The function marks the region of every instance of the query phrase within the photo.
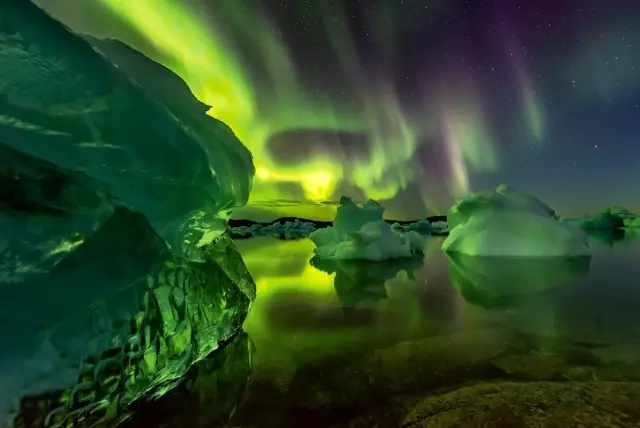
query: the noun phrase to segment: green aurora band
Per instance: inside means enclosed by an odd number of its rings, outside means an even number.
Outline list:
[[[327,68],[338,67],[342,73],[350,77],[350,102],[305,88],[286,45],[272,24],[266,11],[247,7],[241,2],[221,2],[213,15],[202,3],[167,0],[97,0],[119,20],[152,46],[156,52],[144,52],[148,56],[176,73],[187,83],[197,98],[211,107],[209,114],[227,123],[253,154],[257,172],[248,206],[259,206],[274,200],[299,200],[302,193],[305,201],[326,211],[327,206],[319,203],[334,199],[337,185],[344,183],[358,187],[367,198],[390,200],[415,179],[411,162],[420,142],[432,137],[446,144],[447,191],[454,198],[470,191],[468,171],[495,171],[500,164],[497,152],[469,78],[461,76],[465,90],[459,94],[433,98],[433,94],[423,94],[424,118],[403,110],[391,78],[393,70],[380,73],[374,80],[366,74],[356,55],[352,37],[344,25],[337,25],[335,17],[346,14],[333,4],[331,10],[321,9],[326,36],[338,59],[337,64],[327,64]],[[275,135],[296,130],[315,130],[363,133],[369,136],[370,154],[347,163],[341,153],[315,152],[305,163],[283,166],[268,151],[268,141]],[[391,69],[396,39],[392,2],[369,16],[380,48],[388,55]],[[522,72],[523,102],[530,129],[540,139],[543,132],[543,114],[530,84]],[[261,69],[266,72],[268,95],[253,82],[246,66],[248,59],[242,56],[235,41],[249,41],[261,60]],[[437,207],[424,189],[422,196],[424,205],[432,210],[443,211],[448,207]],[[427,107],[436,105],[439,114],[427,114]],[[307,216],[326,217],[326,213]],[[298,186],[301,192],[292,192]]]

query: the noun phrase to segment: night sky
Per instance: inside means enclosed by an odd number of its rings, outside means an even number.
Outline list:
[[[454,198],[470,191],[493,188],[504,181],[533,193],[565,215],[594,212],[614,203],[640,212],[640,7],[640,0],[556,0],[550,1],[482,0],[228,0],[37,0],[37,4],[78,32],[121,40],[181,75],[198,98],[212,107],[211,114],[229,124],[253,154],[257,172],[250,204],[235,216],[262,219],[284,215],[330,218],[334,201],[344,194],[360,199],[368,197],[381,200],[392,218],[413,218],[445,213]]]

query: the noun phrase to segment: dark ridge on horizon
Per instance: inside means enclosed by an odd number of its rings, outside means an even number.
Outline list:
[[[281,217],[268,222],[260,222],[247,219],[230,219],[228,222],[229,227],[239,227],[244,226],[249,227],[255,224],[258,224],[262,226],[267,226],[278,222],[283,223],[288,221],[293,222],[297,219],[302,222],[311,223],[317,226],[327,227],[332,225],[333,221],[322,221],[296,217]],[[414,223],[420,220],[424,220],[425,219],[431,223],[442,221],[446,222],[447,220],[446,216],[441,215],[439,216],[433,216],[412,220],[402,220],[384,219],[384,221],[390,224],[397,223],[403,225]]]

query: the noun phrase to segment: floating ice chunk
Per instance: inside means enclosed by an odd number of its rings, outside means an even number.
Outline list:
[[[524,257],[581,256],[590,254],[586,235],[576,227],[559,221],[553,216],[554,211],[531,195],[510,190],[509,197],[499,192],[487,192],[470,195],[456,202],[449,212],[448,219],[450,230],[449,235],[442,245],[442,249],[447,252],[457,252],[469,255],[482,256],[515,256]]]
[[[634,213],[628,210],[618,206],[612,206],[607,209],[607,212],[616,217],[620,218],[623,222],[623,226],[629,228],[640,228],[640,215]]]
[[[400,232],[382,219],[383,209],[377,202],[370,200],[360,207],[353,203],[350,198],[342,197],[333,223],[334,226],[315,231],[309,237],[316,245],[314,251],[319,257],[340,260],[383,260],[396,258],[411,257],[422,252],[426,238],[415,231]]]
[[[563,218],[560,220],[574,225],[582,229],[589,231],[601,231],[625,228],[633,228],[640,227],[640,216],[620,207],[614,206],[608,208],[604,211],[594,215],[576,218]]]
[[[447,222],[442,221],[439,221],[431,223],[431,230],[433,234],[441,235],[448,234],[449,230],[449,228]]]

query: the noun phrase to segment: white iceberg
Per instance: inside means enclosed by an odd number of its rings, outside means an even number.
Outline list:
[[[495,192],[485,192],[473,194],[459,200],[453,205],[448,214],[449,235],[441,247],[446,252],[454,252],[476,256],[550,257],[561,256],[585,256],[590,254],[586,235],[578,228],[570,224],[558,221],[555,215],[555,211],[533,196],[502,184]]]
[[[373,260],[377,261],[397,258],[412,257],[422,252],[426,238],[415,231],[401,232],[394,228],[382,219],[384,210],[376,201],[369,200],[361,207],[352,202],[350,198],[342,197],[332,227],[323,228],[312,233],[309,237],[317,247],[313,250],[318,257],[336,260]]]

